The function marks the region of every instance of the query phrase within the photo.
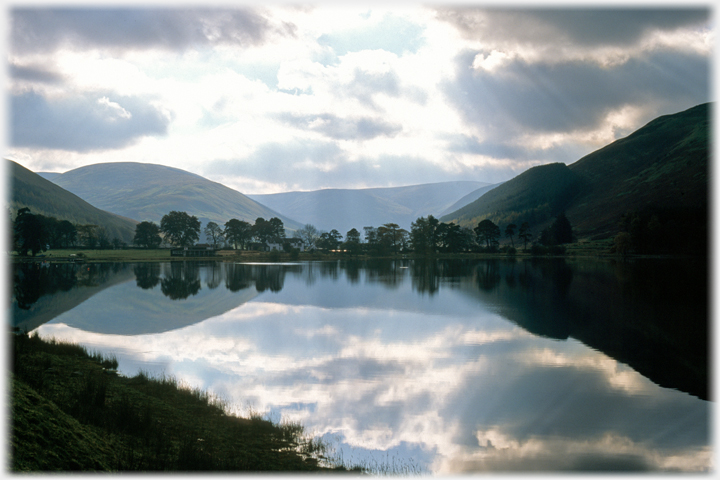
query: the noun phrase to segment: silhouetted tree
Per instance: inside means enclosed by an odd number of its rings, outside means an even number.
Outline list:
[[[408,233],[406,230],[400,228],[399,225],[392,223],[388,223],[383,225],[376,230],[377,242],[386,247],[390,252],[397,252],[401,247],[407,243]]]
[[[515,233],[515,229],[518,227],[514,224],[512,223],[508,225],[507,226],[505,230],[505,235],[506,237],[510,237],[511,241],[511,246],[514,247],[514,244],[513,237]]]
[[[319,238],[319,233],[315,226],[307,224],[295,233],[301,238],[305,246],[305,250],[310,250],[316,248],[316,243]]]
[[[322,232],[319,237],[318,241],[316,243],[317,247],[325,251],[336,250],[339,246],[343,237],[335,228],[329,232]]]
[[[30,251],[33,256],[45,250],[47,242],[47,233],[41,216],[32,214],[28,208],[21,208],[18,212],[14,223],[15,247],[18,254],[24,256]]]
[[[528,222],[523,222],[520,227],[518,237],[523,240],[524,244],[524,250],[527,251],[527,243],[533,239],[533,235],[530,231],[530,227]]]
[[[160,228],[152,222],[147,221],[143,221],[136,226],[133,242],[135,245],[147,248],[158,248],[162,241],[160,234]]]
[[[564,244],[573,242],[573,236],[572,227],[569,221],[563,211],[557,216],[555,221],[551,227],[554,232],[555,238],[558,244]]]
[[[486,248],[490,249],[490,247],[498,244],[498,240],[500,236],[500,228],[489,219],[486,219],[479,222],[478,226],[474,228],[479,243],[486,243]]]
[[[411,224],[410,239],[411,246],[415,252],[422,254],[431,254],[435,252],[439,242],[438,233],[439,221],[430,214],[427,218],[421,217]]]
[[[213,246],[217,246],[218,243],[221,242],[224,237],[224,233],[222,228],[216,223],[212,221],[208,222],[204,230],[205,236],[212,240]]]
[[[359,243],[360,243],[360,233],[357,229],[353,228],[351,230],[346,233],[346,242]]]
[[[253,236],[252,231],[252,225],[248,222],[236,219],[232,219],[225,223],[225,228],[224,232],[226,240],[232,244],[237,249],[238,245],[243,249],[247,248],[247,244]]]
[[[174,245],[179,246],[189,246],[194,244],[199,238],[200,229],[201,225],[199,220],[195,216],[191,216],[185,212],[172,211],[161,218],[160,228],[167,240]]]

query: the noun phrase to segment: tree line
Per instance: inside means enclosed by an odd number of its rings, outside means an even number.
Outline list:
[[[116,237],[110,239],[107,231],[104,227],[92,224],[74,224],[67,220],[59,220],[54,217],[31,213],[30,208],[20,208],[13,220],[11,216],[12,247],[20,256],[26,256],[29,252],[34,256],[51,248],[62,248],[83,247],[94,249],[122,248],[127,244]]]
[[[293,251],[298,242],[302,242],[305,251],[344,252],[351,254],[387,255],[403,252],[413,252],[425,255],[438,253],[491,252],[500,251],[500,239],[503,233],[510,241],[510,246],[503,247],[509,253],[515,253],[515,237],[525,250],[535,237],[528,222],[523,222],[519,228],[513,223],[506,225],[504,230],[487,218],[472,229],[455,224],[441,222],[431,215],[414,220],[409,231],[392,222],[377,227],[369,226],[363,227],[364,241],[361,232],[354,227],[343,236],[338,230],[321,231],[309,223],[295,232],[296,238],[287,238],[283,222],[277,216],[267,220],[258,216],[254,224],[233,218],[221,225],[210,220],[202,231],[214,247],[224,246],[244,250],[251,248],[252,244],[276,243],[287,251]],[[19,209],[13,224],[14,239],[13,247],[21,255],[27,255],[28,250],[34,255],[49,248],[85,247],[90,248],[121,248],[127,245],[117,238],[109,239],[104,228],[96,225],[77,225],[67,221],[30,213],[28,208]],[[201,223],[198,218],[185,212],[172,211],[162,217],[159,225],[150,221],[140,222],[136,227],[133,244],[142,248],[158,248],[164,244],[180,247],[192,246],[200,239]],[[552,225],[542,231],[532,246],[534,253],[546,253],[549,247],[553,253],[560,253],[556,246],[573,242],[572,226],[562,212]]]
[[[259,216],[253,225],[243,220],[231,219],[222,226],[212,221],[208,222],[203,232],[214,247],[221,246],[226,244],[236,249],[247,249],[253,241],[260,243],[275,242],[282,244],[286,240],[286,236],[283,221],[276,217],[266,220]],[[194,245],[199,239],[201,231],[201,223],[196,216],[192,216],[185,212],[172,211],[163,216],[159,225],[149,221],[143,221],[137,225],[133,242],[135,245],[146,248],[159,248],[163,242],[178,247],[185,247]]]

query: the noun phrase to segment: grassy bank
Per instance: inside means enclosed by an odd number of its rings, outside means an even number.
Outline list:
[[[15,472],[108,471],[122,472],[137,471],[273,471],[296,472],[348,472],[346,468],[325,460],[327,446],[306,436],[301,425],[290,423],[274,423],[256,416],[241,418],[227,413],[222,402],[203,391],[182,386],[173,378],[149,378],[144,374],[128,378],[116,374],[117,360],[87,352],[82,346],[41,339],[35,335],[18,334],[11,338],[11,416],[10,469]]]
[[[69,262],[80,259],[90,262],[136,262],[203,261],[212,260],[242,262],[260,262],[332,260],[355,258],[371,258],[366,255],[353,256],[343,253],[302,252],[294,255],[286,252],[269,252],[230,250],[221,250],[216,257],[171,257],[169,249],[134,249],[112,250],[68,249],[47,251],[44,255],[36,257],[20,257],[13,255],[9,258],[13,261],[36,261]],[[612,240],[590,241],[586,239],[575,243],[566,245],[566,256],[617,256],[611,253]],[[437,254],[433,258],[506,258],[508,253],[473,253]],[[387,258],[422,258],[422,255],[410,254],[395,254]],[[527,258],[531,254],[518,247],[514,256]]]

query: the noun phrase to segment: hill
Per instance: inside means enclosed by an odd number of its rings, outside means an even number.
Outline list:
[[[110,239],[116,237],[127,243],[132,243],[137,222],[131,219],[99,209],[76,195],[45,179],[33,172],[12,161],[8,160],[9,164],[8,171],[11,188],[9,207],[14,218],[18,210],[25,207],[29,208],[31,213],[54,217],[61,220],[67,220],[75,224],[95,224],[105,228]]]
[[[511,222],[518,224],[527,220],[536,233],[561,211],[565,211],[578,238],[609,238],[618,233],[620,220],[625,213],[634,212],[646,220],[653,215],[660,221],[657,232],[684,231],[690,235],[702,235],[703,226],[707,223],[709,133],[710,104],[703,104],[676,114],[659,117],[630,135],[588,155],[570,165],[554,164],[535,167],[492,190],[466,206],[442,217],[442,221],[456,221],[463,225],[474,227],[482,219],[488,218],[502,227]]]
[[[71,170],[53,178],[53,182],[100,208],[141,221],[151,221],[159,223],[163,216],[171,211],[183,211],[198,217],[204,226],[210,220],[222,225],[233,218],[254,223],[259,216],[267,219],[279,217],[287,229],[294,230],[302,226],[296,222],[228,187],[183,170],[159,165],[128,162],[119,162],[90,165]]]
[[[379,226],[386,223],[395,223],[409,230],[411,222],[422,216],[432,215],[437,216],[464,196],[480,188],[488,187],[488,183],[468,181],[455,181],[399,187],[356,189],[327,189],[305,192],[292,192],[248,196],[305,224],[311,224],[321,230],[337,229],[344,236],[350,229],[355,228],[361,232],[364,226]]]
[[[479,188],[462,197],[462,198],[439,214],[441,216],[451,213],[471,203],[479,198],[489,191],[502,184],[502,182],[500,183],[487,185]]]

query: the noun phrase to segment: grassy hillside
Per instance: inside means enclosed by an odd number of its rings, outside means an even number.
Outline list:
[[[488,185],[482,182],[458,181],[400,187],[357,189],[326,189],[308,192],[292,192],[262,195],[251,195],[252,198],[301,222],[311,224],[322,230],[336,229],[343,235],[352,228],[357,228],[361,233],[364,226],[379,226],[386,223],[396,223],[409,230],[411,222],[422,216],[433,215],[437,216],[468,193]]]
[[[233,217],[253,223],[259,216],[268,219],[279,216],[286,228],[293,230],[302,225],[260,204],[237,191],[194,174],[179,169],[158,165],[128,162],[91,165],[75,169],[53,178],[53,182],[100,208],[141,221],[152,221],[159,223],[162,217],[171,211],[184,211],[197,217],[204,225],[210,220],[222,225]]]
[[[105,228],[110,239],[116,237],[128,243],[132,243],[137,222],[133,220],[97,208],[79,197],[10,160],[7,171],[9,175],[10,190],[9,207],[14,218],[17,211],[21,208],[28,207],[31,213],[54,217],[61,220],[67,220],[76,224],[95,224]]]
[[[676,114],[659,117],[632,134],[586,156],[569,166],[571,170],[586,180],[589,188],[568,208],[567,215],[577,229],[589,236],[609,236],[617,232],[617,223],[621,215],[630,210],[651,210],[663,212],[678,211],[688,215],[693,215],[706,210],[709,192],[708,173],[710,114],[710,104],[703,104]]]
[[[46,341],[36,336],[15,335],[10,342],[12,375],[9,384],[11,390],[9,467],[12,472],[73,472],[84,471],[139,472],[222,471],[329,472],[348,471],[338,460],[330,467],[323,467],[317,458],[327,452],[327,445],[309,436],[299,424],[287,422],[277,424],[256,416],[242,418],[226,412],[225,405],[211,394],[184,386],[171,377],[149,378],[143,373],[131,378],[117,375],[118,360],[91,353],[77,345]]]
[[[454,221],[464,226],[474,227],[482,220],[487,218],[499,225],[528,221],[532,224],[539,224],[548,220],[565,208],[578,193],[583,181],[563,163],[554,163],[529,169],[511,180],[489,191],[473,202],[458,210],[440,218],[444,222]]]
[[[537,232],[561,210],[565,210],[577,236],[598,239],[612,237],[618,233],[621,217],[632,210],[647,219],[654,215],[663,226],[656,231],[668,235],[673,231],[702,236],[702,228],[693,228],[707,223],[708,173],[710,104],[703,104],[673,115],[659,117],[632,134],[586,156],[571,165],[556,164],[534,167],[491,191],[465,207],[443,217],[442,221],[458,221],[463,225],[474,226],[480,219],[489,218],[503,227],[506,223],[528,221]]]

